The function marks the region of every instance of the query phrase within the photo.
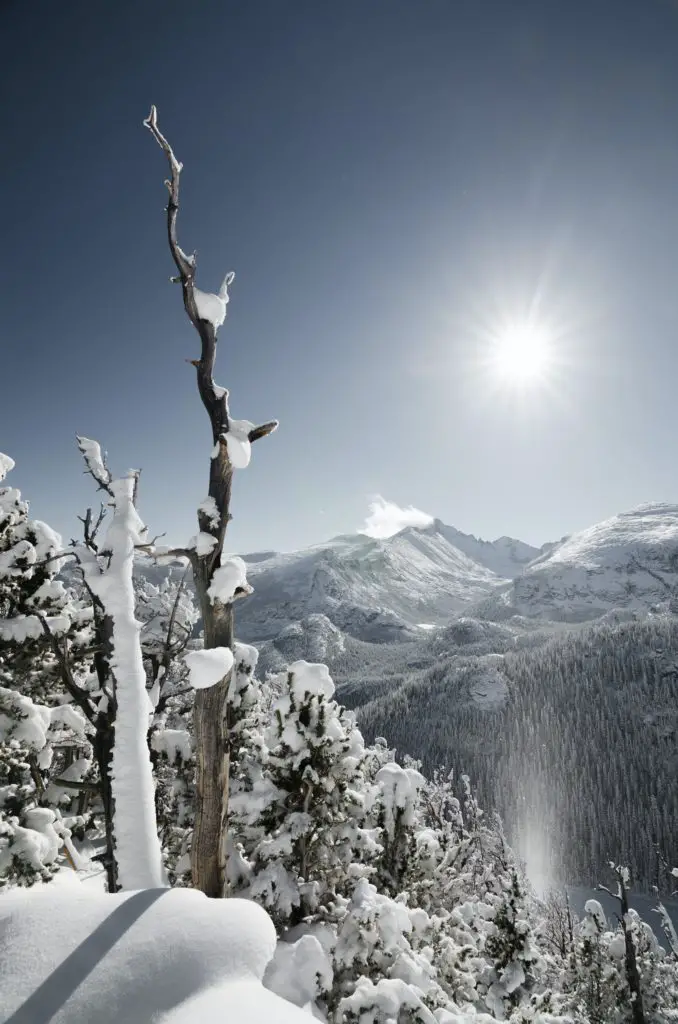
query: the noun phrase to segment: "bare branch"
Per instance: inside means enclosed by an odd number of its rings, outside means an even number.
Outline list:
[[[279,423],[277,419],[256,427],[248,433],[248,440],[252,443],[261,438],[269,435],[278,429]]]
[[[142,550],[146,551],[149,547],[150,548],[154,547],[157,541],[166,536],[166,532],[158,534],[151,539],[147,541],[140,545],[139,544],[135,545],[135,550]]]
[[[621,900],[621,897],[619,893],[614,893],[606,886],[600,883],[596,887],[597,890],[607,892],[612,898],[616,899]]]
[[[186,558],[193,566],[197,557],[195,549],[182,547],[172,548],[163,548],[157,549],[150,543],[135,546],[135,550],[143,552],[153,559],[179,559]]]
[[[82,781],[75,781],[63,779],[52,779],[52,783],[63,788],[96,793],[100,792],[98,784]]]
[[[98,442],[83,436],[76,435],[77,444],[85,463],[86,470],[92,477],[99,487],[113,497],[113,492],[111,488],[112,475],[107,465]]]
[[[45,617],[37,612],[37,617],[42,625],[43,631],[49,641],[60,667],[62,682],[69,693],[81,709],[90,723],[95,724],[95,713],[89,701],[87,693],[76,682],[69,664],[66,651],[60,645],[57,637],[53,634]]]

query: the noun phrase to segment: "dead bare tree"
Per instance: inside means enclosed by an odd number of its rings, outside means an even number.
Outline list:
[[[625,946],[625,955],[624,959],[626,979],[630,994],[631,1008],[631,1013],[633,1024],[645,1024],[646,1020],[644,1010],[640,976],[633,934],[629,924],[629,909],[628,894],[629,874],[627,869],[612,862],[610,866],[616,877],[618,891],[614,892],[600,883],[597,888],[607,893],[619,902],[620,910],[618,917],[623,933]]]
[[[207,554],[199,554],[196,549],[181,551],[190,561],[204,628],[205,648],[226,647],[233,649],[233,601],[250,591],[241,587],[226,604],[212,597],[209,592],[215,571],[219,568],[227,525],[231,518],[230,505],[233,470],[227,442],[230,424],[227,389],[215,386],[213,375],[219,322],[201,317],[196,298],[196,254],[187,255],[177,241],[177,221],[182,165],[158,127],[156,109],[154,105],[144,123],[163,150],[169,163],[170,177],[165,183],[170,195],[166,210],[169,248],[178,273],[172,280],[181,285],[185,312],[199,336],[201,347],[200,359],[190,361],[196,368],[198,391],[210,421],[213,449],[210,462],[208,495],[219,515],[200,507],[198,511],[199,531],[213,538],[214,543]],[[220,684],[195,693],[194,724],[197,772],[196,783],[197,799],[191,857],[193,885],[210,896],[219,897],[225,894],[226,834],[229,780],[229,726],[226,703],[228,680],[227,676]],[[273,421],[248,429],[246,440],[251,443],[273,432],[278,424]],[[227,301],[227,289],[234,276],[229,273],[222,286],[223,299]]]

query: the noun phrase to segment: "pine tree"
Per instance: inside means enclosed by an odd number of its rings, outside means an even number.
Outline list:
[[[71,828],[81,830],[85,824],[86,801],[83,797],[91,761],[91,748],[84,715],[71,703],[63,684],[63,664],[67,658],[69,675],[83,671],[84,655],[91,638],[86,608],[59,578],[61,539],[48,525],[30,518],[28,504],[14,487],[2,487],[0,495],[0,886],[13,881],[25,884],[50,877],[58,868],[64,842],[68,842]],[[8,457],[0,454],[0,481],[15,463]]]
[[[263,735],[252,729],[250,736],[249,778],[242,779],[231,800],[231,823],[234,841],[240,841],[248,867],[240,876],[250,877],[245,891],[264,905],[280,928],[291,927],[334,903],[360,869],[360,857],[373,841],[359,823],[364,815],[363,741],[350,714],[333,700],[334,686],[326,667],[301,661],[291,665],[280,684],[283,690],[270,709],[270,723]]]

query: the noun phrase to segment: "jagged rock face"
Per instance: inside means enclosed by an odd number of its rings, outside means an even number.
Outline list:
[[[472,560],[488,569],[500,577],[512,579],[521,572],[527,564],[542,554],[543,550],[507,536],[503,536],[492,542],[486,541],[463,533],[436,520],[433,526],[446,540],[465,554]]]
[[[259,650],[259,671],[265,673],[282,671],[288,665],[300,660],[304,660],[313,663],[333,664],[344,653],[346,645],[344,635],[327,617],[321,614],[314,614],[301,621],[286,626],[276,638],[262,643]]]

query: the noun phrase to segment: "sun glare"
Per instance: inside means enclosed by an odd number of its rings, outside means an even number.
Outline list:
[[[548,332],[537,325],[527,323],[518,325],[511,325],[498,334],[494,340],[491,361],[497,373],[504,381],[517,384],[533,383],[543,378],[551,363],[551,355]]]

